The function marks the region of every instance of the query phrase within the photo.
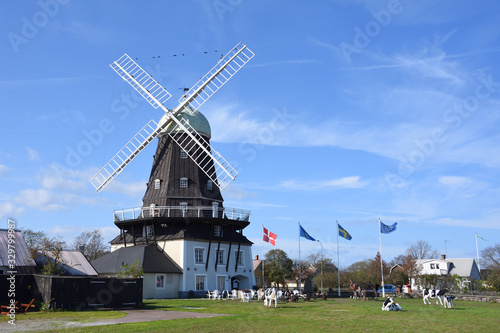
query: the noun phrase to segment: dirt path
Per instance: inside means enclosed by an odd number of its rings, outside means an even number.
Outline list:
[[[0,331],[5,332],[16,332],[41,331],[54,329],[55,330],[64,330],[74,328],[94,326],[119,324],[124,323],[179,319],[190,318],[208,318],[220,316],[224,316],[227,314],[196,313],[190,312],[155,310],[123,310],[126,314],[124,317],[97,321],[93,322],[83,323],[75,321],[61,319],[49,320],[24,320],[16,321],[16,325],[14,326],[6,322],[0,323]]]

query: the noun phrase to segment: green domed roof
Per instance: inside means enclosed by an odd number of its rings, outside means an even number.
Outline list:
[[[208,121],[203,114],[189,106],[186,106],[183,110],[176,115],[176,119],[185,119],[199,134],[206,136],[209,140],[211,137],[211,130],[210,125]],[[173,131],[176,125],[174,122],[168,120],[169,117],[165,114],[160,120],[158,124],[160,127],[167,121],[171,122],[160,132],[160,135],[164,135],[169,133]],[[176,110],[171,110],[174,112]]]

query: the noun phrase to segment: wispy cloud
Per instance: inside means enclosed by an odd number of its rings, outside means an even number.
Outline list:
[[[0,202],[0,218],[4,219],[5,218],[14,217],[18,217],[25,213],[25,208],[17,205],[11,202],[6,201],[4,202]]]
[[[10,170],[7,166],[0,164],[0,178],[4,178],[9,176],[10,174]]]
[[[262,63],[252,64],[247,65],[246,68],[267,67],[271,66],[290,65],[310,64],[319,63],[319,59],[293,59],[291,60],[284,60],[266,63]]]
[[[27,153],[27,157],[29,161],[40,161],[40,158],[39,153],[35,150],[29,147],[25,147]]]
[[[366,181],[362,181],[359,176],[350,176],[337,179],[326,180],[306,181],[288,180],[281,183],[280,186],[285,189],[290,190],[316,191],[345,188],[360,188],[364,187],[369,183]]]

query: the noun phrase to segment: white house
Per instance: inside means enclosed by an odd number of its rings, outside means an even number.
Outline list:
[[[459,287],[461,288],[467,285],[474,280],[481,280],[481,275],[474,259],[472,258],[461,258],[447,259],[445,255],[441,255],[441,259],[420,259],[416,260],[417,268],[419,272],[417,275],[435,275],[443,278],[448,277],[459,276],[461,279]],[[444,287],[439,285],[426,285],[429,283],[418,278],[412,278],[411,285],[413,290],[429,288],[439,288]],[[439,282],[436,284],[443,283],[444,282]]]

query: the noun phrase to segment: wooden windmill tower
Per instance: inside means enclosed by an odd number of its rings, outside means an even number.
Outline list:
[[[253,57],[254,53],[240,42],[232,49],[180,99],[177,107],[169,110],[164,104],[172,95],[126,54],[110,66],[155,108],[160,107],[165,113],[158,123],[151,119],[90,181],[99,193],[106,188],[145,147],[158,136],[158,144],[142,207],[114,211],[115,224],[120,228],[120,234],[112,242],[112,250],[118,250],[123,247],[146,244],[154,244],[167,253],[183,272],[178,288],[181,297],[190,289],[200,293],[215,289],[252,288],[253,284],[251,242],[241,233],[250,222],[250,211],[223,207],[222,191],[237,175],[236,170],[216,151],[210,146],[211,130],[208,121],[197,109],[204,103]]]

